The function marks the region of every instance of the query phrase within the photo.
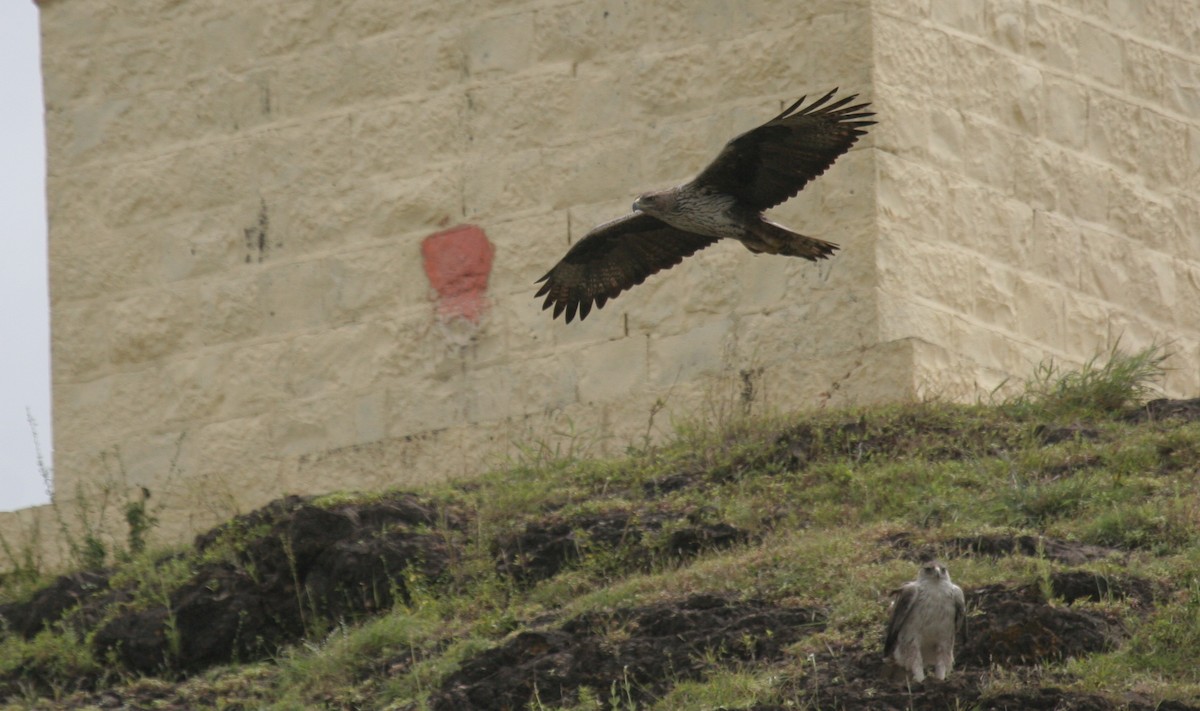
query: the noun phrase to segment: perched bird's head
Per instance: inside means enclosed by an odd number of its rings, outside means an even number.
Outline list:
[[[633,211],[641,211],[654,217],[673,212],[675,208],[675,190],[670,190],[644,193],[635,200],[632,207]]]
[[[949,576],[947,568],[943,565],[936,561],[928,561],[923,563],[919,572],[919,580],[923,581],[936,582],[942,580],[949,581]]]

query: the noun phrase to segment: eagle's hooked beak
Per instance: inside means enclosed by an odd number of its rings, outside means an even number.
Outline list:
[[[641,198],[639,198],[633,202],[632,206],[632,210],[636,212],[641,211]]]

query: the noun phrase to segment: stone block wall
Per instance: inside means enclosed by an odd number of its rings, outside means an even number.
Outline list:
[[[1121,337],[1128,348],[1171,338],[1176,352],[1169,390],[1194,393],[1200,374],[1199,11],[1187,3],[1043,0],[607,0],[413,1],[41,0],[49,160],[56,506],[96,500],[97,492],[150,490],[166,537],[175,538],[286,493],[407,486],[434,478],[466,476],[540,448],[604,453],[670,430],[673,420],[760,408],[814,408],[934,395],[971,397],[1049,357],[1077,363]],[[541,311],[534,283],[588,228],[625,212],[636,193],[689,179],[736,133],[759,124],[802,93],[819,94],[836,85],[873,101],[881,123],[826,174],[772,216],[843,249],[823,264],[750,254],[737,244],[718,244],[569,326]],[[448,276],[442,257],[460,249],[469,265]]]
[[[1195,395],[1200,389],[1200,5],[1170,1],[1004,0],[961,2],[877,2],[873,18],[875,51],[874,98],[889,122],[877,134],[879,222],[878,255],[882,340],[910,335],[935,346],[921,365],[920,387],[957,393],[989,389],[1047,357],[1075,364],[1117,342],[1128,351],[1163,343],[1173,352],[1165,385],[1169,393]]]

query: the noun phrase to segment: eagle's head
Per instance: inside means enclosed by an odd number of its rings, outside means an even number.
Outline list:
[[[924,581],[936,582],[942,580],[949,580],[948,568],[936,561],[928,561],[922,564],[919,574],[919,578]]]
[[[676,200],[675,189],[663,191],[644,193],[635,200],[632,207],[633,211],[640,211],[653,216],[659,216],[672,213],[675,209]]]

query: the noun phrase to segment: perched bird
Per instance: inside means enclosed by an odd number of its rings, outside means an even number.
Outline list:
[[[965,632],[965,600],[961,588],[951,582],[946,566],[934,561],[922,563],[917,579],[902,585],[892,605],[884,643],[884,662],[897,666],[916,682],[922,682],[925,677],[925,668],[932,665],[936,679],[943,680],[954,663],[954,646],[956,634]]]
[[[553,318],[565,311],[568,324],[577,313],[581,320],[624,290],[643,282],[647,277],[724,238],[737,239],[753,252],[801,257],[814,261],[831,256],[837,245],[796,233],[764,217],[762,212],[795,196],[811,180],[820,175],[874,123],[865,103],[849,106],[856,94],[829,103],[837,88],[801,109],[804,96],[773,119],[729,141],[719,155],[692,181],[669,189],[642,194],[633,204],[632,213],[596,227],[570,248],[564,257],[537,282],[543,283],[536,296],[546,296],[543,308],[554,307]]]

